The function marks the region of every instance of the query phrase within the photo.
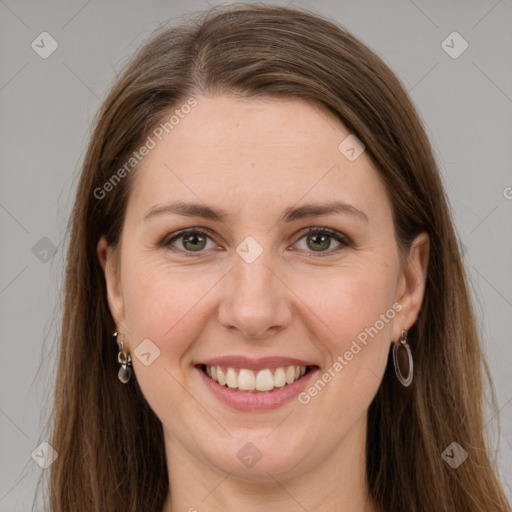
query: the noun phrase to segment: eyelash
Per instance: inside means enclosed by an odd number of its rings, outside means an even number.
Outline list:
[[[333,238],[341,244],[341,245],[333,250],[316,252],[314,251],[310,251],[313,257],[320,257],[329,256],[353,245],[350,239],[337,231],[324,227],[310,227],[297,241],[296,243],[309,235],[321,235]],[[189,257],[201,257],[205,250],[197,251],[190,251],[170,246],[175,241],[187,235],[191,235],[191,234],[204,236],[211,239],[213,242],[213,239],[209,232],[206,228],[198,228],[194,227],[185,229],[178,232],[171,237],[167,236],[161,241],[160,245],[174,252],[181,252],[185,254]]]

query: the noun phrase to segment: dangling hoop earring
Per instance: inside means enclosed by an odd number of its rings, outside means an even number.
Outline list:
[[[401,338],[398,343],[393,343],[392,351],[393,355],[393,359],[395,372],[398,379],[403,386],[406,387],[410,386],[413,376],[413,362],[412,353],[409,345],[407,342],[407,330],[402,330]],[[409,372],[407,377],[404,377],[400,369],[398,361],[398,352],[399,348],[403,348],[406,350],[408,358],[408,364]]]
[[[118,372],[118,377],[121,382],[125,384],[129,381],[132,375],[132,362],[130,354],[125,351],[123,346],[124,342],[124,335],[116,331],[113,335],[117,338],[120,334],[121,340],[117,342],[119,347],[118,358],[118,362],[122,365]]]

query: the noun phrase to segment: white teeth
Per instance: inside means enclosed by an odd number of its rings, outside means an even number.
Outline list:
[[[255,389],[259,391],[271,391],[274,387],[274,379],[270,370],[270,369],[259,370],[256,379]]]
[[[236,370],[231,367],[227,367],[225,374],[220,366],[211,366],[205,365],[205,371],[208,376],[223,386],[226,385],[232,389],[237,389],[243,391],[268,391],[288,385],[292,384],[306,373],[307,368],[303,366],[292,366],[276,368],[273,374],[271,369],[264,369],[260,370],[255,374],[254,370],[244,369]]]
[[[219,367],[216,368],[217,376],[217,382],[223,386],[226,385],[226,377],[221,368]],[[209,366],[205,367],[208,368],[208,367]]]
[[[228,386],[229,387],[233,389],[238,387],[238,377],[236,371],[232,368],[227,368],[226,382]]]
[[[295,367],[291,366],[286,369],[286,382],[287,384],[291,384],[294,382],[295,378]]]
[[[255,379],[254,372],[250,370],[244,369],[240,369],[238,376],[238,389],[248,391],[255,390]],[[228,372],[229,374],[229,369]]]
[[[285,385],[286,384],[285,369],[281,367],[276,369],[274,376],[274,386],[277,387],[281,387]]]

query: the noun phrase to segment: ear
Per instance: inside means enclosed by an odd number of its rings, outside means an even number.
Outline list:
[[[110,311],[116,325],[116,329],[122,331],[127,331],[123,328],[125,317],[125,311],[120,279],[120,268],[118,255],[114,251],[112,247],[108,245],[105,236],[102,236],[97,245],[97,254],[105,276],[107,297]]]
[[[409,330],[416,321],[420,311],[424,295],[427,275],[430,247],[430,240],[427,233],[421,233],[415,238],[410,247],[400,278],[398,290],[399,290],[397,302],[402,305],[402,309],[396,319],[393,326],[393,339],[396,340],[400,339],[402,329]]]

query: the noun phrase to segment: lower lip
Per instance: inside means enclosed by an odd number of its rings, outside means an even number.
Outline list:
[[[319,370],[318,368],[312,369],[301,378],[289,385],[285,385],[268,392],[251,392],[237,391],[222,385],[210,378],[206,374],[200,367],[196,367],[196,369],[207,386],[218,399],[225,404],[233,408],[244,411],[262,411],[275,409],[294,398],[306,388]]]

